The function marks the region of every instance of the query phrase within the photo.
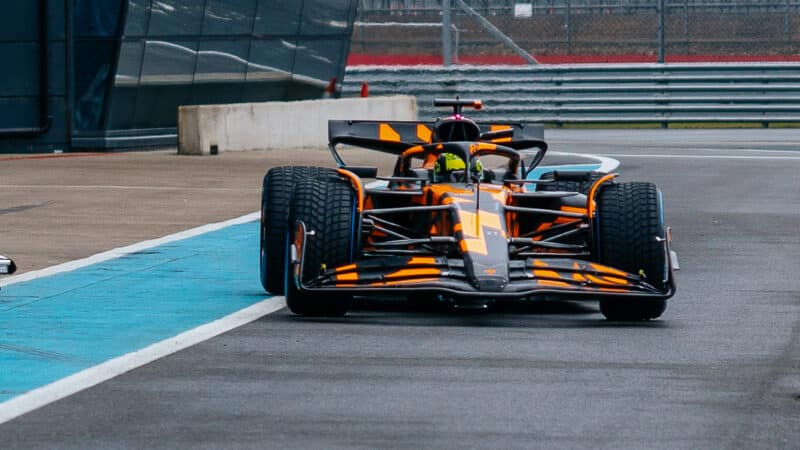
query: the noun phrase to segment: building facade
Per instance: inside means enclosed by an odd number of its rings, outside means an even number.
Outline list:
[[[105,149],[175,144],[178,105],[232,103],[319,98],[327,91],[335,97],[340,91],[358,0],[6,0],[0,20],[0,60],[6,66],[0,81],[0,153],[87,149]]]

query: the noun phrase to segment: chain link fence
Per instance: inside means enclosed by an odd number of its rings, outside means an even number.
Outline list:
[[[657,61],[661,55],[667,61],[685,61],[744,60],[749,61],[800,60],[800,0],[553,0],[531,1],[496,0],[467,0],[466,3],[541,62],[616,61],[620,62]],[[362,0],[354,32],[351,51],[355,55],[407,55],[442,59],[443,35],[441,29],[432,25],[443,21],[442,0]],[[453,61],[464,63],[523,62],[510,49],[479,24],[453,1],[451,8]]]

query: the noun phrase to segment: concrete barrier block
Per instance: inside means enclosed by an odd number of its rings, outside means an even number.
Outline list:
[[[190,107],[180,106],[178,112],[178,146],[180,154],[202,154],[202,150],[199,141],[200,137],[198,116],[199,114],[199,108],[195,107]]]
[[[214,146],[220,151],[304,148],[313,147],[323,147],[327,145],[327,122],[332,119],[375,120],[418,120],[416,97],[410,96],[388,96],[386,97],[356,98],[218,105],[183,106],[179,108],[178,115],[179,154],[192,155],[208,155]]]

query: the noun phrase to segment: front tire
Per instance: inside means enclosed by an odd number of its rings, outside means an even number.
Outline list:
[[[260,275],[263,288],[268,292],[275,295],[284,295],[284,277],[283,270],[285,266],[286,250],[286,238],[290,199],[295,185],[301,180],[335,174],[334,170],[329,168],[294,166],[284,166],[270,169],[264,177],[262,187],[261,213],[260,254]]]
[[[306,236],[303,260],[303,273],[299,275],[303,283],[308,283],[324,269],[330,269],[350,263],[354,260],[356,229],[358,218],[356,208],[356,194],[347,182],[333,178],[302,181],[298,183],[291,201],[289,223],[292,230],[297,221],[303,222],[309,235]],[[308,316],[343,316],[351,306],[353,296],[334,294],[318,294],[300,291],[295,284],[292,275],[292,268],[288,267],[286,272],[289,279],[286,284],[286,302],[289,309],[296,314]]]
[[[663,207],[660,192],[654,184],[643,182],[629,182],[602,186],[598,196],[598,209],[597,250],[599,262],[603,264],[642,276],[646,282],[658,289],[665,289],[668,266],[664,244],[658,240],[664,239]],[[639,321],[656,319],[662,315],[666,308],[666,300],[641,300],[622,297],[600,300],[600,311],[608,320],[631,321]]]

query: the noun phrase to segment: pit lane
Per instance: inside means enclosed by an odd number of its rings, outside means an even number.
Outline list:
[[[589,146],[572,140],[568,130],[549,134],[552,150],[585,153],[589,150],[621,160],[622,180],[653,180],[664,190],[667,221],[675,230],[675,249],[681,257],[678,291],[660,322],[628,325],[603,321],[594,305],[573,303],[537,304],[479,314],[459,314],[414,303],[363,302],[352,314],[338,320],[308,320],[279,312],[1,425],[0,438],[8,448],[165,447],[321,447],[451,447],[717,448],[791,447],[800,441],[800,293],[800,282],[796,276],[800,243],[797,232],[800,215],[800,154],[787,139],[777,143],[754,132],[748,148],[731,148],[729,132],[720,131],[718,146],[706,136],[699,151],[684,143],[686,134],[673,133],[668,140],[648,138],[653,131],[630,131]]]

